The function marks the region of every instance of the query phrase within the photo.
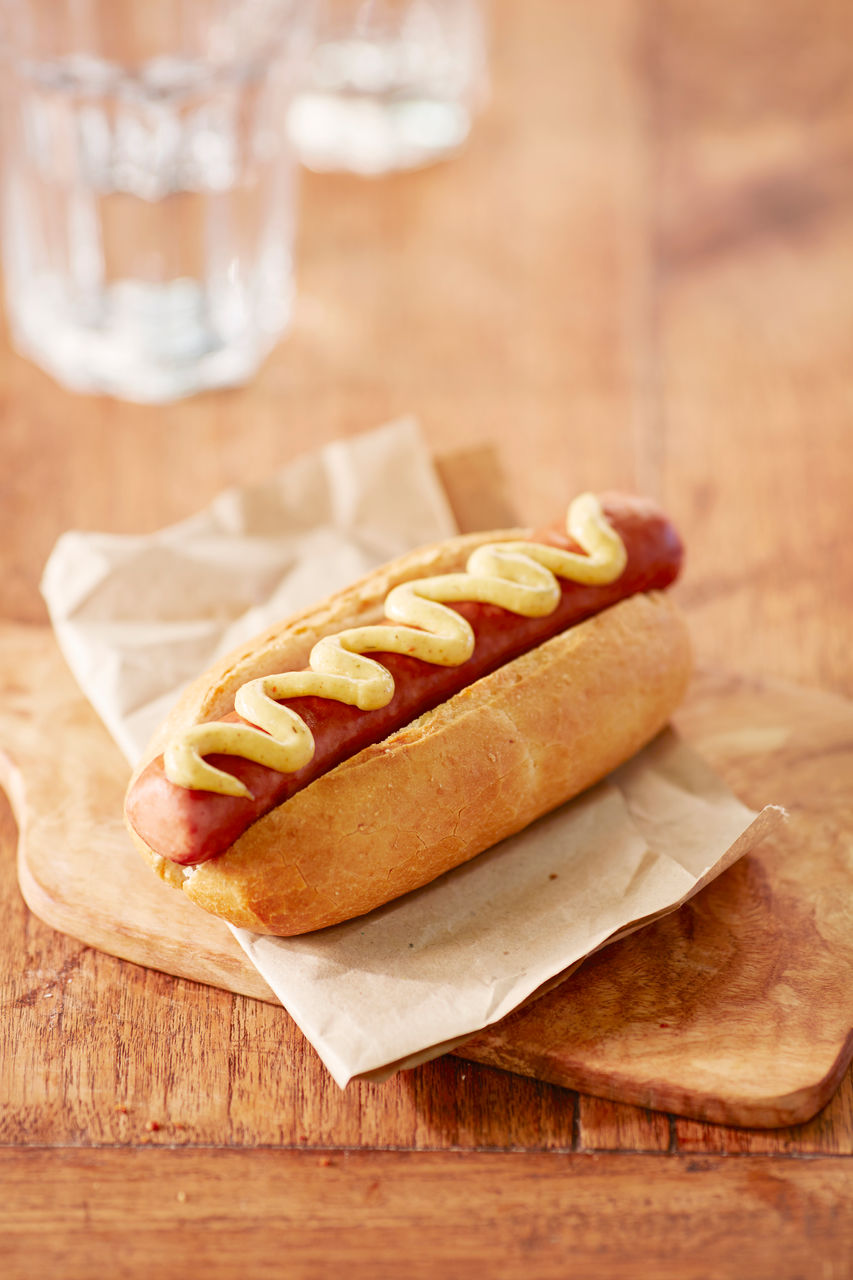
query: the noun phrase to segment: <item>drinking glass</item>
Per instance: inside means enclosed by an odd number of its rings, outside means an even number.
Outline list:
[[[293,293],[294,163],[285,117],[310,41],[312,6],[307,0],[0,0],[0,93],[3,99],[2,245],[8,318],[14,345],[70,388],[140,401],[160,401],[248,379],[288,325]]]
[[[425,165],[455,152],[467,138],[473,118],[486,93],[487,64],[484,11],[477,0],[319,0],[315,41],[303,84],[290,109],[290,131],[302,160],[310,169],[349,171],[369,176]]]

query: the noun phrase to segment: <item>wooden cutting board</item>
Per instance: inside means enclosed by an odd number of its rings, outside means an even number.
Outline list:
[[[594,956],[557,989],[482,1033],[457,1052],[460,1056],[610,1098],[713,1121],[767,1128],[808,1119],[829,1099],[853,1052],[853,704],[819,692],[706,671],[698,676],[676,725],[750,806],[780,803],[791,811],[790,824],[729,870],[680,911]],[[129,769],[66,668],[49,629],[0,627],[0,747],[0,778],[10,795],[19,825],[19,879],[24,898],[40,919],[90,945],[136,963],[264,1000],[276,999],[223,925],[162,884],[135,853],[122,827],[121,805]]]

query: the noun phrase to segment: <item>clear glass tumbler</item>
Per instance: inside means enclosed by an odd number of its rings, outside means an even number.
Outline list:
[[[347,171],[369,176],[423,166],[455,152],[468,137],[473,117],[486,95],[487,65],[484,11],[478,0],[319,0],[316,37],[303,85],[290,110],[290,131],[304,164],[315,171]]]
[[[310,40],[312,5],[306,0],[0,0],[0,92],[3,98],[2,243],[8,318],[15,346],[69,388],[153,403],[248,379],[287,326],[293,299],[294,164],[285,117]]]

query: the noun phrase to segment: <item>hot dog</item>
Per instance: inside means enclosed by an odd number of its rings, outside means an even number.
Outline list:
[[[130,782],[124,812],[133,841],[161,876],[206,909],[240,926],[278,935],[302,933],[352,918],[437,878],[591,785],[633,754],[662,728],[685,691],[690,664],[686,627],[664,591],[681,571],[682,545],[669,520],[648,501],[616,495],[582,495],[571,506],[568,527],[468,535],[404,557],[219,662],[187,690]]]

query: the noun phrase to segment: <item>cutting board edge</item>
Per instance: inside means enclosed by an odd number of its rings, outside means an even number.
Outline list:
[[[47,926],[87,946],[119,959],[175,977],[214,987],[274,1004],[280,1003],[261,975],[250,966],[244,967],[223,953],[210,958],[214,973],[204,973],[194,962],[194,956],[177,945],[162,956],[160,964],[152,963],[152,958],[146,953],[147,935],[125,927],[117,927],[115,919],[107,929],[95,916],[67,906],[34,873],[26,857],[26,840],[28,824],[25,783],[21,772],[7,752],[0,750],[0,786],[8,796],[18,830],[16,857],[17,881],[23,899],[30,911]]]
[[[30,911],[45,925],[87,946],[118,959],[174,977],[275,1004],[281,1004],[259,973],[244,970],[226,956],[209,957],[208,962],[217,972],[206,974],[194,965],[192,955],[186,962],[184,949],[178,947],[162,956],[159,964],[144,953],[148,935],[128,929],[116,929],[114,921],[110,930],[103,929],[95,919],[69,909],[33,876],[23,854],[23,832],[19,823],[19,836],[17,862],[18,882],[22,897]]]
[[[851,1028],[830,1068],[816,1081],[782,1095],[742,1096],[725,1100],[710,1092],[645,1080],[641,1082],[615,1081],[611,1087],[602,1076],[580,1070],[562,1069],[560,1064],[546,1056],[536,1061],[534,1074],[510,1054],[504,1055],[492,1048],[488,1054],[467,1053],[463,1044],[450,1052],[462,1060],[486,1065],[617,1103],[636,1106],[701,1122],[750,1129],[778,1129],[809,1122],[829,1103],[853,1059],[853,1028]]]

